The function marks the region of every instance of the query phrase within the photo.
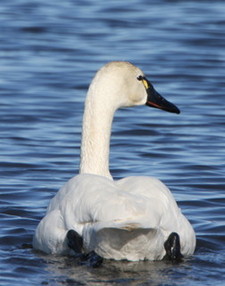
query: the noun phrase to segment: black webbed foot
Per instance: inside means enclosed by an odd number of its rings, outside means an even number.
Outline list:
[[[75,251],[75,252],[79,254],[80,253],[82,253],[83,244],[83,240],[81,236],[74,230],[73,231],[72,229],[67,232],[68,247]]]
[[[81,260],[81,263],[79,264],[83,265],[92,266],[90,267],[96,268],[100,266],[103,262],[103,258],[97,254],[93,251],[91,251],[91,252],[87,254],[83,254],[80,260]]]
[[[178,234],[174,232],[170,234],[168,238],[164,244],[164,247],[166,251],[166,254],[163,259],[166,260],[173,262],[181,262],[183,257],[183,256],[180,251],[180,238]]]
[[[68,247],[72,249],[76,254],[80,254],[77,256],[78,262],[78,264],[83,265],[89,266],[94,268],[98,267],[102,264],[103,260],[103,258],[97,254],[93,251],[92,251],[89,253],[85,254],[82,252],[83,248],[83,241],[82,236],[79,235],[76,231],[71,229],[67,233]]]

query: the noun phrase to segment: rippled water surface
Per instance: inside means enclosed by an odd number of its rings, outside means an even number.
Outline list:
[[[1,2],[0,9],[1,32],[0,37],[0,71],[1,165],[0,214],[1,218],[0,239],[0,285],[192,285],[225,285],[225,228],[224,224],[225,210],[225,83],[224,79],[225,61],[225,1],[151,1],[143,0],[117,1],[80,1],[8,0]],[[46,256],[35,252],[31,247],[32,236],[39,221],[44,214],[49,200],[64,182],[78,172],[81,125],[84,99],[88,85],[96,70],[110,60],[128,60],[142,68],[160,93],[177,105],[182,111],[179,116],[143,106],[118,111],[114,120],[111,147],[111,172],[116,179],[129,175],[149,175],[158,177],[169,186],[183,211],[194,226],[197,236],[197,248],[194,256],[177,265],[173,265],[162,262],[148,262],[132,263],[107,261],[98,270],[78,265],[73,257]]]

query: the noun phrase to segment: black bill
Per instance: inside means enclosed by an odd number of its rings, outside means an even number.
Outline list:
[[[148,105],[148,106],[164,110],[170,112],[179,114],[180,112],[180,111],[175,105],[168,101],[164,98],[156,91],[152,85],[152,84],[149,83],[149,85],[147,89],[146,90],[148,95],[146,105]]]

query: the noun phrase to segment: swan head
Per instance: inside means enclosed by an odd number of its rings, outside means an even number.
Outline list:
[[[117,62],[111,62],[102,67],[96,74],[89,88],[88,97],[93,99],[97,97],[105,106],[109,105],[115,110],[121,107],[126,107],[140,105],[147,105],[151,107],[158,108],[169,112],[176,113],[180,113],[179,109],[173,104],[168,101],[164,98],[155,90],[153,86],[140,69],[132,64],[128,62],[119,61]]]

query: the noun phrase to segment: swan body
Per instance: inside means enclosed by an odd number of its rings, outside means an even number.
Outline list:
[[[178,109],[159,95],[154,89],[150,82],[146,79],[142,71],[128,62],[111,62],[98,71],[89,88],[85,105],[82,136],[81,153],[80,174],[69,180],[58,192],[50,202],[45,216],[41,221],[36,229],[33,241],[34,248],[47,253],[60,254],[68,254],[71,250],[68,246],[67,232],[72,229],[83,238],[83,250],[87,253],[93,251],[102,257],[117,260],[126,259],[132,261],[145,260],[161,260],[166,254],[165,243],[171,233],[178,233],[180,240],[180,250],[183,256],[193,254],[196,242],[194,230],[189,222],[181,212],[169,189],[156,178],[148,177],[128,177],[117,181],[113,180],[109,170],[109,148],[112,122],[114,113],[118,108],[145,104],[172,112],[179,113]]]

